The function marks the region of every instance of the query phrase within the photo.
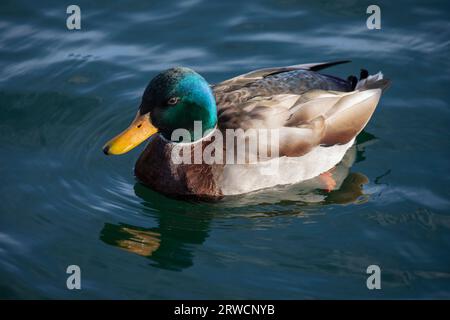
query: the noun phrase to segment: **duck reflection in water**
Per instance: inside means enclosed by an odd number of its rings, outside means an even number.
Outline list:
[[[186,208],[179,207],[175,210],[166,209],[161,206],[163,196],[138,183],[134,187],[136,195],[144,200],[144,208],[145,214],[148,214],[146,206],[157,208],[158,212],[155,215],[158,227],[150,228],[144,228],[123,223],[116,224],[106,223],[101,232],[100,239],[106,243],[115,246],[132,253],[149,258],[152,262],[152,266],[176,271],[184,269],[193,265],[193,246],[202,244],[208,236],[211,217],[205,218],[204,214],[196,219],[188,214],[193,211],[187,205]]]
[[[363,186],[369,182],[368,178],[363,174],[349,171],[351,166],[355,163],[364,160],[364,147],[376,137],[364,132],[359,135],[356,145],[349,149],[342,162],[332,169],[329,173],[336,182],[336,189],[330,192],[322,191],[325,187],[323,179],[319,177],[294,186],[280,187],[279,189],[228,198],[216,203],[192,202],[175,200],[168,203],[166,198],[138,183],[134,187],[135,194],[143,200],[143,211],[147,215],[149,208],[157,209],[156,213],[152,211],[156,218],[158,227],[144,228],[124,223],[115,224],[105,223],[99,238],[104,242],[129,252],[148,258],[153,266],[165,269],[180,271],[193,265],[195,247],[204,243],[209,235],[211,222],[216,213],[226,213],[227,209],[237,207],[244,212],[246,206],[273,204],[286,205],[298,204],[297,211],[302,211],[302,207],[313,205],[323,206],[329,204],[357,204],[367,201],[368,195],[363,193]],[[171,203],[174,207],[170,208]]]

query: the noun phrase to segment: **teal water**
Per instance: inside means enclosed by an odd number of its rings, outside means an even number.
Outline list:
[[[0,5],[0,219],[0,298],[119,298],[123,299],[230,298],[304,299],[309,298],[450,298],[450,182],[449,35],[448,5],[443,1],[376,2],[381,6],[382,30],[368,30],[365,25],[367,1],[223,1],[188,0],[182,1],[129,1],[121,3],[106,1],[80,1],[82,31],[66,30],[66,5],[58,1],[2,1]],[[159,71],[177,65],[192,67],[212,83],[258,68],[348,58],[354,62],[334,68],[329,72],[344,77],[365,68],[373,73],[380,70],[393,81],[364,133],[358,139],[355,162],[342,189],[329,195],[295,186],[226,199],[217,203],[185,202],[164,197],[136,183],[132,168],[143,146],[121,157],[104,157],[101,146],[131,121],[146,83]],[[66,289],[66,267],[73,264],[81,266],[82,290]],[[373,264],[380,265],[382,290],[368,290],[366,268]]]

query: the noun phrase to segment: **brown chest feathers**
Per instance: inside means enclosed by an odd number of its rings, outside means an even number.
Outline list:
[[[215,164],[211,165],[203,163],[199,164],[194,164],[194,147],[200,143],[202,151],[210,142],[200,141],[191,145],[191,164],[175,164],[172,160],[172,151],[174,144],[168,142],[159,135],[155,135],[149,142],[146,148],[137,161],[135,167],[135,175],[139,181],[157,191],[174,197],[210,199],[217,199],[223,196],[219,186],[217,182],[220,178],[224,166]]]

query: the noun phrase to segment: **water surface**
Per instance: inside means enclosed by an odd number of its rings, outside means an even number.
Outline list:
[[[450,237],[449,124],[450,24],[445,1],[378,2],[382,11],[382,30],[368,30],[365,26],[367,1],[210,1],[200,0],[135,2],[115,3],[108,1],[78,1],[82,14],[82,31],[67,31],[65,5],[58,1],[3,1],[0,5],[0,196],[0,298],[119,298],[124,299],[229,298],[294,299],[317,298],[450,298]],[[344,78],[364,67],[374,74],[380,70],[394,83],[382,99],[364,134],[359,137],[348,179],[338,193],[307,192],[300,186],[277,188],[272,191],[229,198],[217,203],[185,202],[164,197],[135,182],[133,166],[144,145],[122,157],[105,157],[101,151],[102,144],[130,123],[147,82],[159,71],[177,65],[192,67],[212,83],[258,68],[348,58],[354,62],[329,71]],[[66,290],[66,267],[75,263],[82,269],[82,290]],[[367,290],[366,268],[374,263],[382,268],[382,290]]]

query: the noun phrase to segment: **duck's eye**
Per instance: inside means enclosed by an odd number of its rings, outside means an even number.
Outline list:
[[[174,105],[178,103],[179,99],[179,97],[171,97],[167,102],[167,104],[172,105]]]

